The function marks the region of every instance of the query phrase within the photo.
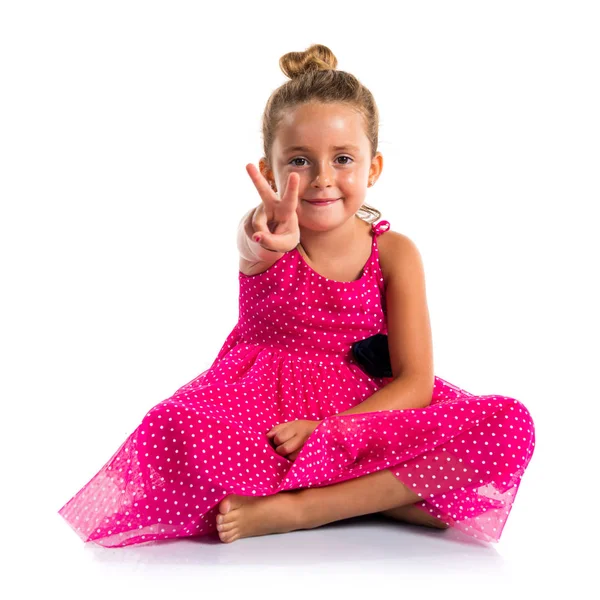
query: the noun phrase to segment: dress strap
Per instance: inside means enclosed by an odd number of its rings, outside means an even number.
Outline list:
[[[374,222],[372,225],[372,230],[374,233],[375,237],[389,230],[390,229],[390,225],[389,221],[385,220],[383,220],[376,224]]]

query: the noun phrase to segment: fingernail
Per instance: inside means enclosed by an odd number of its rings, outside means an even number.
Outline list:
[[[255,242],[259,242],[260,240],[260,236],[254,236],[253,238]]]

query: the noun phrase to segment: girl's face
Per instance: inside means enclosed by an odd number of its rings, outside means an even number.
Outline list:
[[[287,112],[279,123],[272,149],[272,165],[270,170],[263,158],[260,165],[263,175],[276,185],[281,197],[290,173],[295,172],[299,174],[298,204],[297,212],[300,225],[314,230],[324,230],[341,224],[357,213],[364,201],[369,181],[377,179],[382,167],[382,157],[379,152],[372,160],[370,144],[364,130],[364,120],[360,113],[343,104],[310,103],[299,106]],[[334,199],[332,204],[320,206],[308,202],[317,199]]]

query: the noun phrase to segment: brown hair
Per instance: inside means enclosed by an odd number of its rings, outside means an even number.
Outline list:
[[[371,147],[371,158],[375,157],[378,143],[379,113],[372,93],[351,74],[344,71],[336,70],[337,59],[329,48],[320,44],[313,44],[303,52],[288,52],[279,59],[280,70],[291,79],[274,91],[267,102],[262,119],[263,147],[267,164],[271,164],[271,153],[277,127],[286,109],[310,102],[335,103],[343,103],[359,111],[363,116],[365,123],[365,131]],[[364,203],[357,213],[361,219],[361,211],[373,219],[362,219],[371,223],[381,218],[382,212]]]

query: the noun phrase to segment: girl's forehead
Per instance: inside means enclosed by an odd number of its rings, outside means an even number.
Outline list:
[[[295,126],[309,124],[318,121],[324,123],[354,122],[361,119],[361,114],[356,110],[348,106],[341,104],[326,104],[310,103],[288,108],[282,115],[280,123],[289,126]]]
[[[334,145],[340,147],[351,145],[358,146],[368,141],[364,129],[364,122],[360,113],[347,107],[338,105],[304,105],[285,112],[277,128],[275,144],[285,151],[289,146],[308,145]]]

